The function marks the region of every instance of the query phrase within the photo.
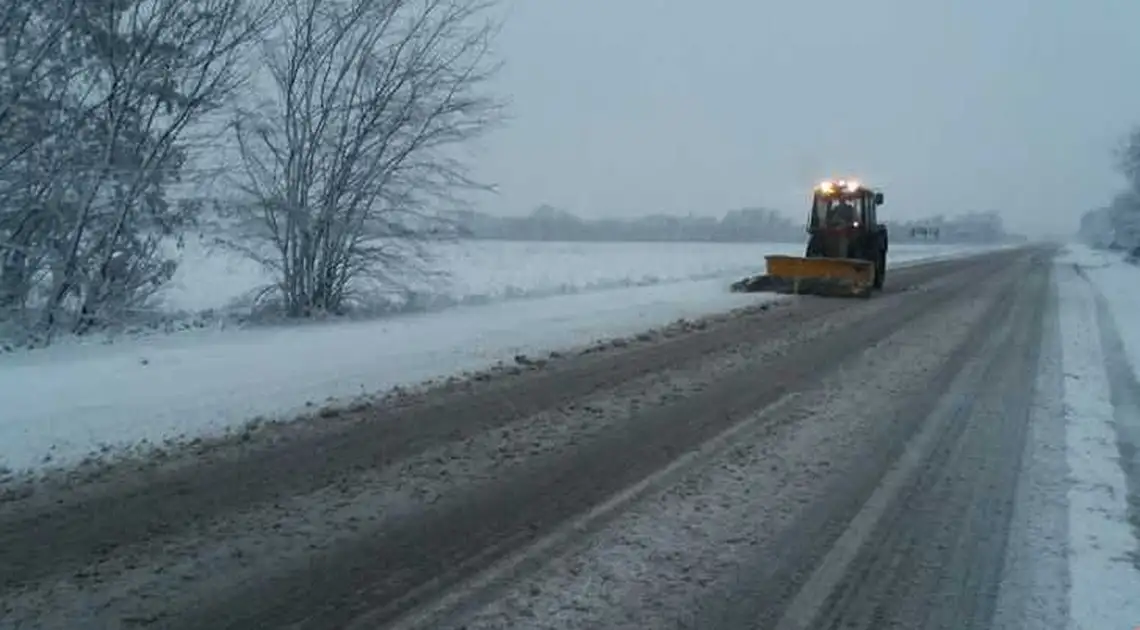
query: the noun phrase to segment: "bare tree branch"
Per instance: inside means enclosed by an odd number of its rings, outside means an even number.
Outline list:
[[[239,209],[261,220],[261,237],[277,251],[283,304],[291,317],[340,310],[368,284],[390,284],[406,273],[422,271],[425,247],[439,221],[434,211],[478,187],[454,152],[458,146],[479,136],[500,120],[503,105],[483,91],[498,67],[489,62],[489,45],[498,27],[489,17],[495,4],[481,0],[288,0],[279,35],[266,46],[265,58],[275,96],[265,107],[243,112],[233,124],[245,167],[240,188],[246,199]]]
[[[20,76],[38,76],[33,83],[6,82],[0,100],[0,115],[21,130],[22,145],[5,144],[0,153],[0,241],[10,245],[0,263],[0,283],[10,304],[27,303],[31,296],[27,278],[42,271],[50,277],[50,288],[43,297],[41,326],[49,336],[64,320],[79,333],[136,307],[173,273],[174,262],[166,259],[160,245],[192,221],[199,204],[170,199],[167,191],[186,177],[190,129],[227,107],[246,77],[248,53],[273,23],[276,7],[272,0],[116,0],[105,2],[50,0],[36,4],[19,0],[24,12],[0,11],[0,24],[35,24],[43,53],[30,58]],[[31,262],[26,251],[35,251],[39,257]]]

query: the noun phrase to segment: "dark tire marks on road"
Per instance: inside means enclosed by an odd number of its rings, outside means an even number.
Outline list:
[[[339,627],[367,610],[381,624],[429,601],[654,472],[785,395],[817,387],[822,377],[857,359],[865,349],[985,286],[1009,293],[991,301],[989,321],[1002,322],[1007,334],[974,381],[985,395],[972,397],[960,385],[958,415],[942,421],[946,428],[930,465],[914,484],[929,491],[902,495],[889,512],[893,520],[856,563],[869,571],[882,562],[920,562],[922,554],[906,553],[928,539],[936,542],[934,556],[968,578],[975,601],[955,604],[977,619],[987,619],[992,603],[982,592],[1002,568],[985,559],[1002,555],[1002,535],[1018,459],[1010,454],[1023,442],[1025,390],[1035,358],[1025,349],[1042,327],[1032,308],[1045,276],[1032,273],[1051,253],[1030,248],[900,269],[892,273],[889,290],[869,301],[805,299],[763,312],[750,312],[674,338],[583,356],[468,389],[456,386],[429,391],[398,407],[355,410],[353,418],[309,437],[246,452],[241,456],[131,477],[127,470],[92,488],[45,493],[0,509],[0,599],[36,581],[69,572],[128,546],[142,549],[164,538],[190,534],[206,522],[233,512],[252,510],[349,480],[361,471],[382,469],[439,445],[463,440],[668,368],[683,369],[718,353],[743,352],[780,340],[786,345],[762,362],[744,363],[704,390],[637,414],[553,460],[544,460],[494,484],[383,522],[377,529],[313,552],[304,566],[283,569],[183,610],[172,610],[160,621],[167,628]],[[744,618],[774,620],[881,478],[917,425],[907,419],[927,416],[937,399],[932,397],[900,408],[899,432],[881,445],[876,459],[816,508],[816,516],[795,528],[777,565],[749,587],[752,595],[708,627],[749,627]],[[906,587],[887,578],[852,583],[870,600],[889,605]],[[967,344],[944,367],[937,379],[953,380],[978,350]],[[908,569],[922,594],[942,585],[941,575],[920,565]],[[865,610],[867,622],[914,617],[902,609]],[[935,528],[953,509],[932,501],[943,496],[964,521],[956,528]],[[990,390],[1005,379],[1013,392],[1005,398]],[[823,611],[848,611],[842,597]],[[917,602],[921,596],[907,590],[899,602]],[[994,336],[977,331],[977,344],[991,343]],[[1014,277],[1034,277],[1027,287],[1016,287]],[[983,523],[998,524],[998,533],[985,534]]]

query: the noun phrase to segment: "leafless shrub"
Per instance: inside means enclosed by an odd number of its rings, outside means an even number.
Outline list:
[[[241,198],[228,215],[232,227],[223,241],[274,271],[285,315],[295,317],[339,312],[362,293],[396,284],[409,272],[424,271],[424,244],[448,230],[434,209],[456,202],[479,185],[470,179],[455,149],[484,132],[500,118],[501,104],[482,91],[497,67],[489,59],[489,46],[496,31],[491,3],[480,0],[288,0],[277,34],[265,45],[265,61],[269,74],[263,102],[242,112],[233,123],[244,167],[239,183]]]

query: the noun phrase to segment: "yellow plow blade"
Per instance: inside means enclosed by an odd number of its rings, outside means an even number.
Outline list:
[[[776,255],[766,256],[767,273],[772,276],[788,278],[823,278],[847,280],[856,283],[863,283],[870,285],[873,281],[873,262],[855,259],[815,257],[811,258]]]
[[[814,257],[810,258],[778,255],[766,256],[767,274],[746,279],[734,284],[731,290],[749,292],[753,291],[832,296],[850,296],[867,297],[871,294],[874,278],[873,262],[858,259]]]

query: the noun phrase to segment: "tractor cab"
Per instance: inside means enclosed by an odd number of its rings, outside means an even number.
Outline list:
[[[863,232],[878,226],[876,208],[883,203],[883,194],[864,187],[856,181],[840,180],[836,182],[827,181],[820,184],[814,192],[807,231],[811,233],[836,230],[854,232]]]

